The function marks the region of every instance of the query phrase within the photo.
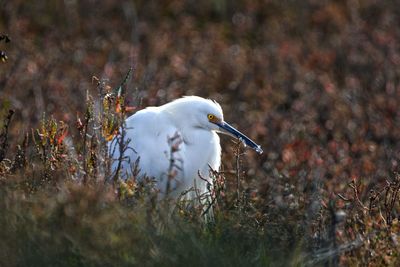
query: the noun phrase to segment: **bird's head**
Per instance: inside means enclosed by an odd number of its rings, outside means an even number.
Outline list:
[[[260,154],[264,152],[261,147],[248,137],[236,129],[224,120],[223,112],[221,106],[217,102],[210,100],[193,96],[185,97],[180,101],[185,102],[186,110],[185,121],[191,120],[193,124],[192,125],[193,127],[200,128],[221,133],[227,134],[240,140],[246,145],[250,147]]]

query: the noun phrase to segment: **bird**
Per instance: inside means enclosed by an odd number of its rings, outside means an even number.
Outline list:
[[[221,163],[221,147],[218,133],[227,134],[242,141],[244,145],[250,147],[260,154],[264,152],[261,147],[248,137],[236,129],[224,120],[222,107],[216,101],[196,96],[186,96],[157,107],[148,107],[138,111],[125,120],[125,134],[119,133],[109,144],[109,152],[112,156],[112,173],[118,171],[121,179],[128,179],[136,169],[136,178],[150,177],[155,180],[157,189],[162,196],[171,196],[177,199],[183,192],[193,189],[188,198],[192,199],[196,196],[204,194],[209,190],[208,185],[212,184],[212,176],[210,170],[219,170]],[[125,140],[120,140],[123,135]]]

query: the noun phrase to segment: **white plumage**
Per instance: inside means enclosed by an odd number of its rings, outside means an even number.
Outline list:
[[[159,107],[149,107],[138,112],[126,119],[126,136],[124,141],[129,148],[124,153],[120,171],[121,177],[128,178],[131,173],[132,166],[138,159],[140,172],[139,177],[145,175],[156,178],[158,190],[164,195],[167,191],[169,195],[177,197],[184,191],[194,187],[202,194],[207,191],[207,182],[200,178],[199,174],[210,182],[210,167],[217,171],[221,164],[221,153],[220,140],[217,132],[227,133],[240,139],[246,144],[254,148],[257,152],[262,153],[261,148],[247,137],[232,127],[224,121],[222,109],[219,104],[214,101],[195,96],[191,96],[178,99]],[[109,144],[110,152],[114,160],[112,168],[115,173],[120,158],[118,137]]]

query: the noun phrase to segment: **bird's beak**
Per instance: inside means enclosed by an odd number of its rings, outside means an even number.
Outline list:
[[[229,124],[223,121],[219,122],[216,122],[216,123],[220,128],[222,133],[225,133],[239,139],[241,141],[246,145],[250,147],[256,151],[257,153],[261,154],[264,152],[263,151],[260,145],[256,144],[255,142],[245,135],[233,127]]]

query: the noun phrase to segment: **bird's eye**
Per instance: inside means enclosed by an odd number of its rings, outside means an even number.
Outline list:
[[[215,118],[214,115],[210,114],[207,115],[207,116],[209,120],[213,120]]]

